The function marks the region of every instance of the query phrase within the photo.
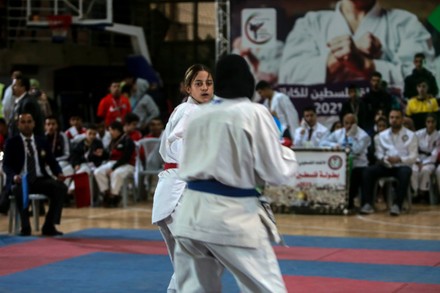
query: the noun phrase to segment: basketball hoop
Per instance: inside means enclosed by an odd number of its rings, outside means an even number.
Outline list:
[[[55,43],[63,43],[65,40],[67,36],[68,30],[70,27],[72,23],[72,16],[70,15],[49,15],[51,16],[47,16],[47,20],[50,27],[52,31],[52,41]]]

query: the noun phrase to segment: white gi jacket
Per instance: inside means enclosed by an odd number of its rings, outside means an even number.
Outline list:
[[[432,134],[429,135],[426,130],[426,127],[417,131],[416,134],[418,140],[418,144],[419,154],[417,160],[419,162],[423,165],[431,164],[435,164],[437,160],[438,150],[438,144],[440,136],[439,132],[435,130]]]
[[[335,146],[346,147],[346,143],[351,143],[351,150],[353,157],[353,167],[364,167],[368,166],[368,161],[367,157],[368,147],[371,142],[371,138],[365,131],[360,128],[356,126],[356,130],[354,134],[350,134],[347,138],[347,136],[345,128],[339,129],[330,134],[325,138],[321,141],[320,146],[325,147],[337,147]]]
[[[296,21],[293,29],[287,37],[281,61],[278,84],[322,84],[326,82],[327,62],[329,51],[327,43],[335,37],[343,35],[351,35],[354,40],[360,39],[368,31],[377,37],[382,45],[382,54],[379,59],[374,60],[375,70],[381,73],[384,80],[391,85],[403,85],[404,77],[410,74],[413,67],[413,58],[416,53],[423,52],[426,56],[427,64],[431,64],[434,56],[434,51],[430,34],[419,21],[416,15],[406,11],[398,9],[385,10],[380,7],[378,1],[361,22],[355,34],[353,34],[340,10],[341,2],[338,2],[334,11],[324,11],[310,12]]]
[[[271,114],[263,105],[255,103],[246,98],[230,99],[223,99],[217,98],[213,103],[201,106],[201,111],[197,111],[191,119],[184,137],[184,146],[179,170],[181,178],[187,181],[215,179],[221,183],[232,187],[246,189],[253,189],[266,183],[273,185],[288,184],[293,180],[298,166],[296,160],[294,152],[279,143],[278,131]],[[184,194],[181,204],[176,211],[176,225],[174,236],[188,238],[211,243],[244,247],[258,248],[263,240],[261,233],[255,233],[263,226],[261,216],[262,208],[257,196],[241,197],[227,196],[187,189]]]
[[[323,139],[330,133],[328,129],[324,126],[318,122],[317,122],[313,129],[312,135],[310,141],[308,139],[310,129],[310,125],[306,125],[305,128],[301,127],[296,129],[295,131],[294,142],[294,147],[319,147],[321,139],[322,140]],[[303,134],[301,134],[301,130],[305,130]]]
[[[167,163],[179,163],[179,159],[183,141],[183,135],[187,127],[188,119],[192,114],[199,107],[196,101],[192,97],[188,97],[187,102],[183,103],[176,107],[171,115],[164,131],[161,136],[160,153],[163,160]],[[159,175],[159,181],[155,192],[152,213],[152,223],[156,223],[168,217],[174,211],[183,192],[186,186],[185,182],[179,179],[176,168],[162,171]]]
[[[271,101],[270,110],[271,112],[275,112],[282,126],[282,134],[289,127],[289,133],[293,139],[295,132],[299,125],[299,120],[297,111],[294,106],[292,102],[288,96],[279,92],[275,91]],[[269,108],[269,101],[270,100],[266,99],[263,104]]]
[[[391,128],[386,129],[378,134],[378,139],[374,141],[376,142],[375,149],[376,150],[375,155],[378,160],[383,162],[385,166],[389,167],[410,166],[415,163],[418,156],[418,142],[415,133],[404,127],[402,127],[400,131],[396,134],[392,134]],[[399,156],[402,162],[398,164],[392,165],[386,159],[390,156]]]

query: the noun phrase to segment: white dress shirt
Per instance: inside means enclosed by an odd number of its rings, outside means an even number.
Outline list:
[[[20,133],[20,135],[23,141],[25,153],[25,163],[22,172],[23,173],[27,172],[27,158],[26,154],[30,151],[28,149],[26,140],[29,139],[31,139],[31,144],[33,148],[33,150],[35,162],[36,173],[37,177],[43,177],[40,166],[38,155],[38,150],[35,142],[34,135],[33,135],[30,137],[29,138]]]
[[[294,139],[294,147],[319,147],[321,140],[323,139],[329,134],[329,130],[323,125],[318,122],[314,125],[316,126],[311,127],[308,125],[296,129]],[[313,129],[312,134],[310,140],[308,138],[312,127]],[[304,129],[304,133],[302,135],[301,133]]]

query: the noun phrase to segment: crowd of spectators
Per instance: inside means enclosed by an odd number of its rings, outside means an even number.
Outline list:
[[[62,234],[53,226],[59,223],[62,209],[58,203],[69,207],[76,198],[73,174],[88,173],[99,188],[99,195],[92,199],[95,205],[107,207],[118,207],[121,200],[121,189],[127,177],[134,175],[136,159],[143,154],[137,142],[145,138],[160,137],[164,126],[157,106],[148,92],[148,81],[137,78],[131,84],[121,80],[112,80],[109,85],[107,95],[100,100],[96,115],[101,122],[93,123],[83,120],[81,113],[72,113],[68,120],[70,124],[65,130],[61,129],[58,117],[54,115],[46,93],[40,89],[38,81],[29,79],[20,72],[13,71],[11,84],[5,92],[3,99],[3,116],[0,120],[0,149],[4,151],[3,162],[8,162],[2,174],[2,190],[0,204],[0,212],[7,213],[9,208],[9,197],[12,193],[22,200],[21,189],[16,190],[18,186],[21,188],[21,179],[26,173],[28,177],[33,169],[37,169],[36,176],[37,180],[28,183],[31,192],[37,190],[41,193],[48,194],[50,207],[56,204],[57,219],[53,220],[53,208],[49,208],[46,218],[47,227],[43,229],[43,235],[54,236]],[[42,190],[42,186],[49,186],[45,180],[51,178],[65,186],[66,191],[60,192],[56,200],[51,192]],[[19,211],[22,216],[22,226],[21,235],[26,236],[31,235],[30,221],[23,221],[29,210],[25,202],[21,202]],[[11,150],[11,142],[15,143],[20,149]],[[8,165],[20,166],[17,170]],[[47,158],[56,160],[46,163]],[[24,142],[28,139],[31,141],[31,145]],[[54,186],[59,183],[50,183]]]
[[[440,145],[437,123],[439,109],[437,100],[438,88],[434,75],[424,67],[425,55],[419,52],[413,59],[414,69],[405,79],[404,95],[400,98],[390,94],[380,72],[372,72],[369,80],[370,84],[369,91],[360,97],[357,85],[351,84],[347,88],[349,98],[343,103],[338,120],[330,129],[318,122],[316,112],[313,106],[304,107],[301,121],[287,122],[286,116],[298,117],[296,109],[291,110],[286,114],[288,108],[284,107],[282,111],[273,106],[282,94],[273,91],[265,92],[262,89],[269,87],[264,81],[257,84],[256,90],[264,100],[263,104],[270,109],[275,120],[280,122],[280,138],[282,143],[293,148],[349,148],[354,160],[349,185],[348,208],[364,214],[374,213],[376,181],[382,182],[381,178],[386,177],[394,178],[396,192],[389,210],[391,215],[396,216],[401,213],[403,202],[409,191],[414,202],[428,202],[430,189],[435,188],[431,181],[435,172],[440,183],[440,173],[438,153]],[[355,206],[355,198],[360,195],[359,203]],[[440,185],[436,186],[440,190]]]

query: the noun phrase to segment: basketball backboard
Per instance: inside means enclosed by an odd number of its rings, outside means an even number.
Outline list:
[[[71,24],[81,26],[108,26],[113,24],[113,13],[112,0],[44,0],[38,1],[30,0],[26,0],[26,7],[27,25],[37,27],[46,27],[50,26],[49,20],[52,16],[59,15],[71,15]]]

